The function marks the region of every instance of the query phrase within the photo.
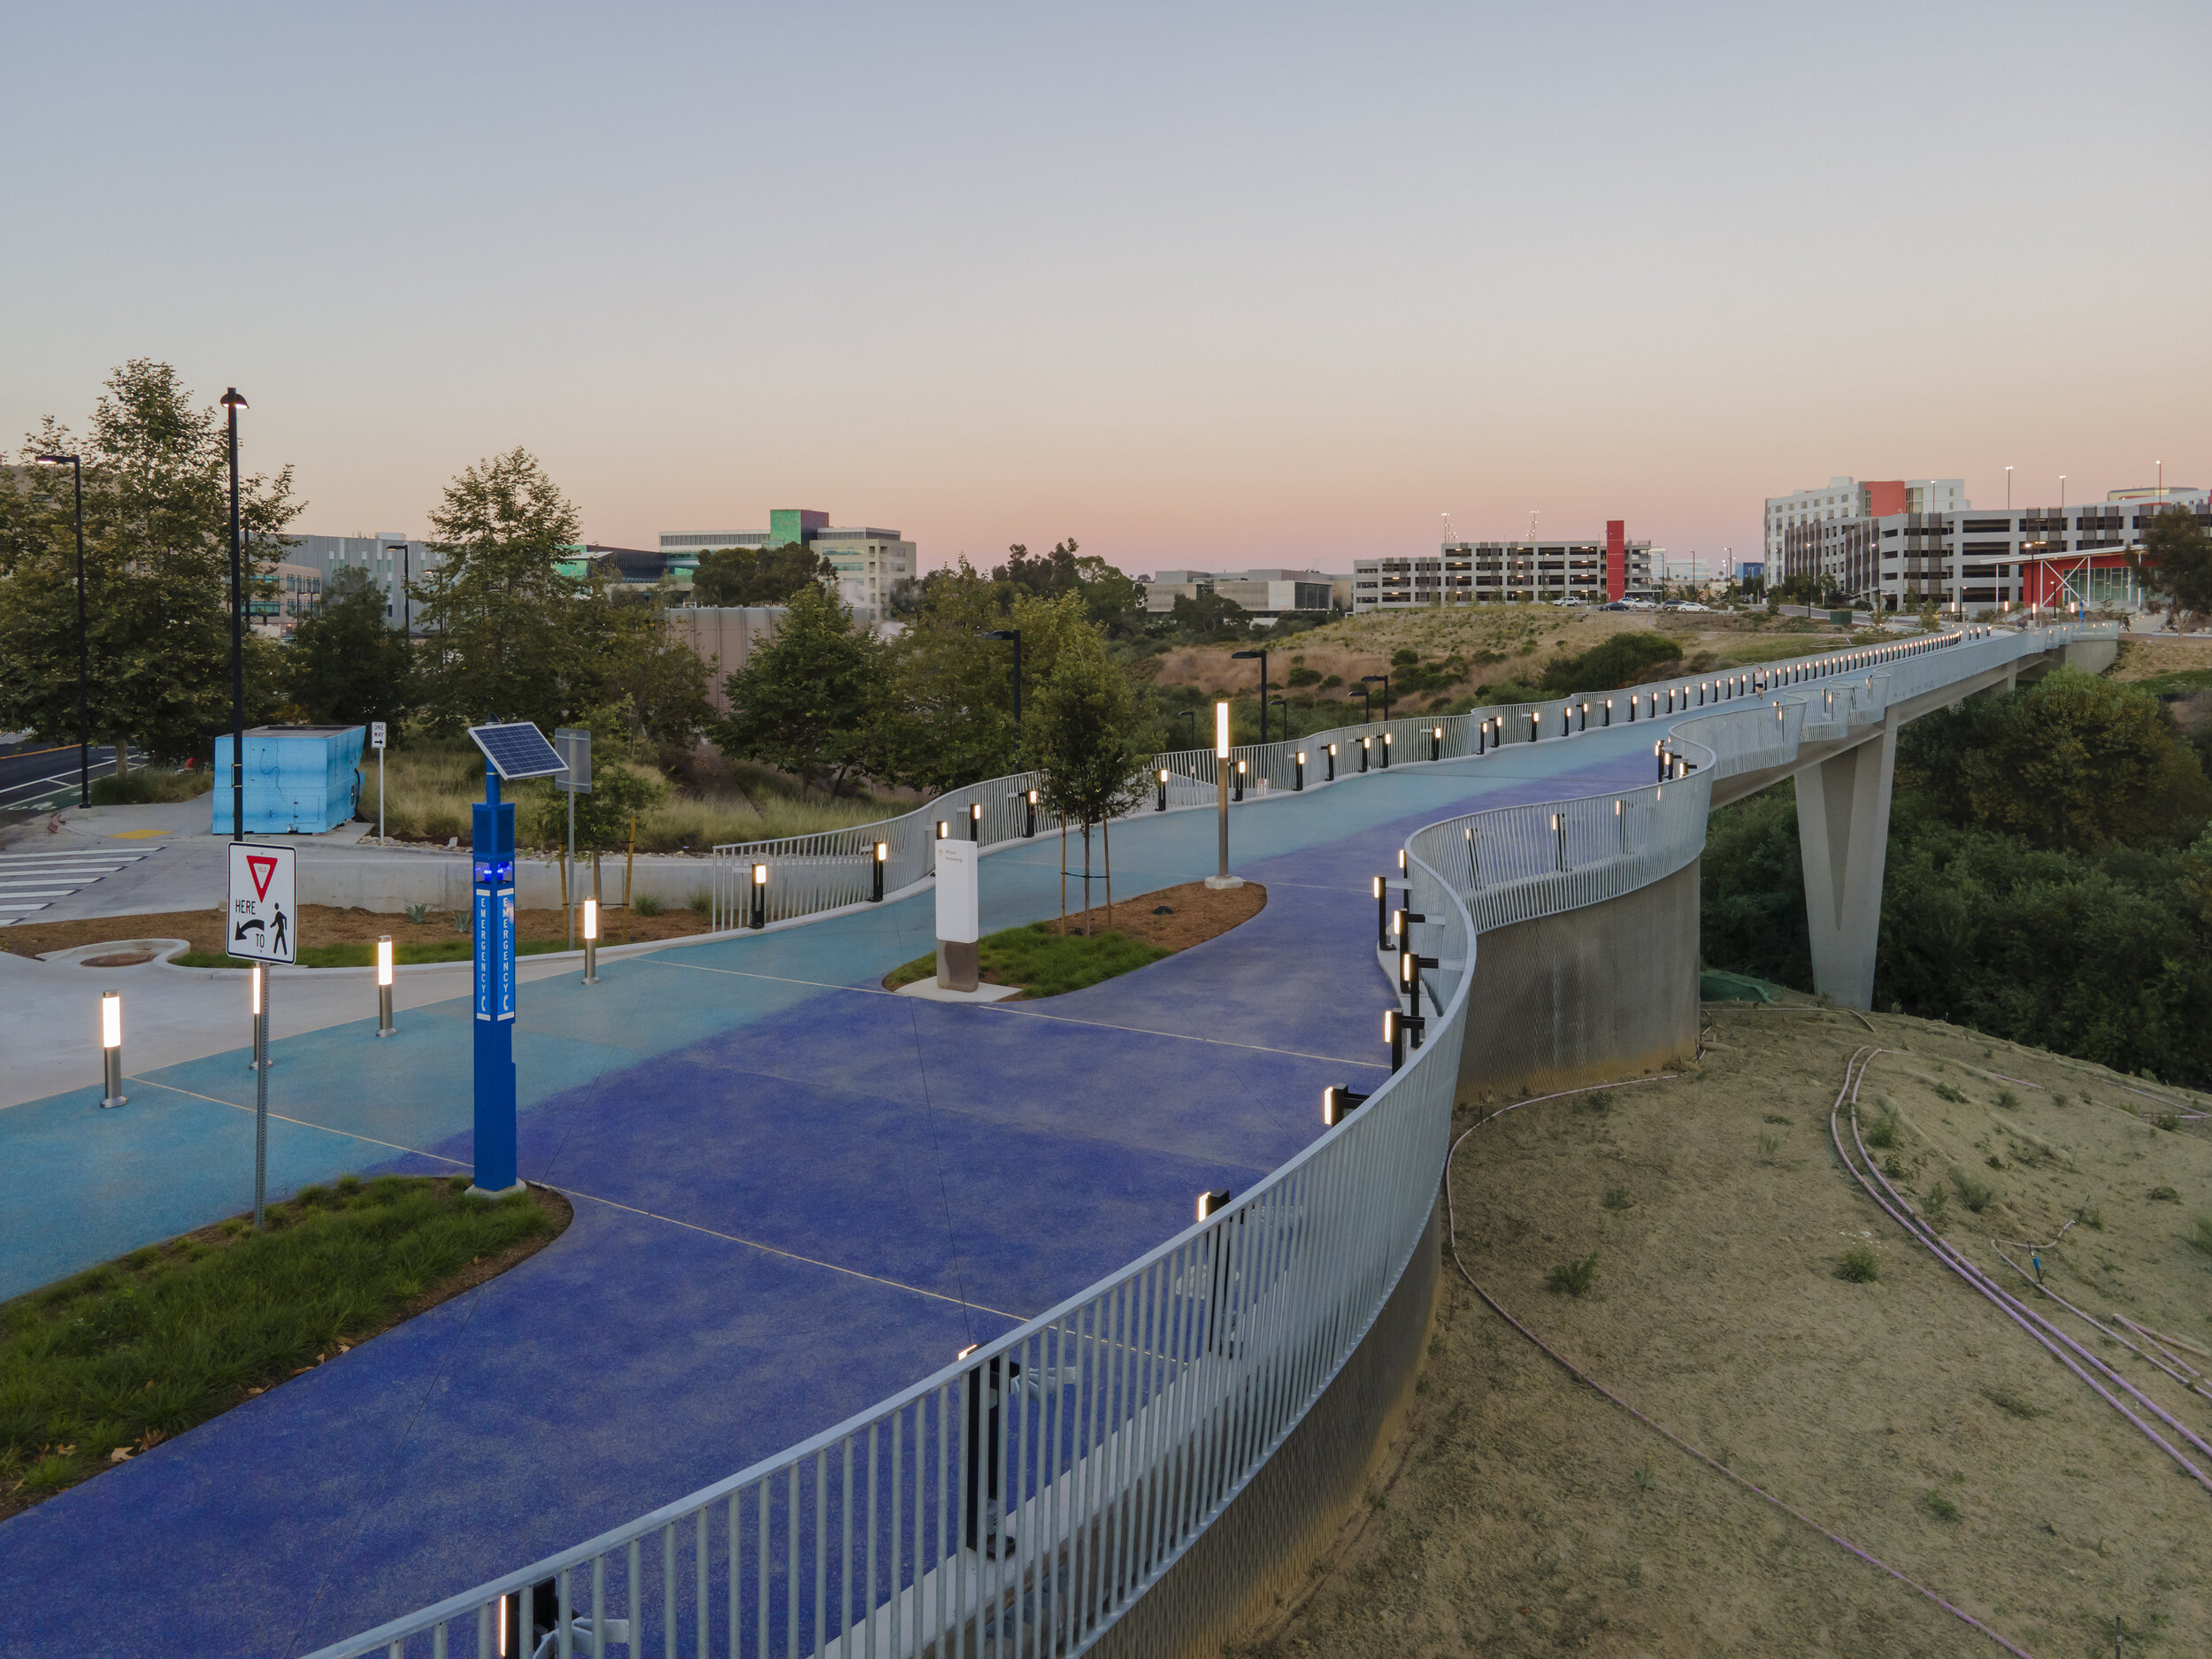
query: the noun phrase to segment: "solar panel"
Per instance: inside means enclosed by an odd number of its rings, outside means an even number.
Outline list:
[[[484,726],[468,728],[469,734],[503,780],[510,781],[561,773],[568,770],[557,753],[534,724],[525,722]]]

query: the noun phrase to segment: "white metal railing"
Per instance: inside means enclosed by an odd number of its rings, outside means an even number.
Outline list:
[[[1090,1644],[1178,1558],[1263,1463],[1349,1357],[1386,1302],[1429,1219],[1460,1068],[1468,983],[1480,931],[1620,895],[1678,870],[1700,852],[1715,778],[1781,763],[1832,726],[1878,716],[1886,695],[1917,695],[2097,629],[1978,631],[1748,672],[1673,724],[1666,744],[1694,768],[1681,777],[1562,802],[1488,810],[1422,827],[1407,842],[1408,909],[1425,917],[1418,948],[1442,964],[1424,973],[1428,1039],[1358,1109],[1247,1192],[1080,1294],[842,1424],[602,1536],[320,1651],[315,1659],[479,1655],[521,1653],[771,1655],[1074,1655]],[[891,824],[774,843],[821,869],[899,833],[903,880],[918,879],[937,818],[981,803],[987,839],[1026,829],[1026,781],[1010,778],[954,792]],[[1521,718],[1568,711],[1549,703],[1388,726],[1432,736],[1445,759]],[[1713,688],[1692,680],[1636,691],[1659,705]],[[847,877],[825,874],[795,891],[856,897]],[[1278,754],[1240,750],[1274,786]]]

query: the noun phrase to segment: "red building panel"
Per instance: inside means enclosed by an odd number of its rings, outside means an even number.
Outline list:
[[[1608,520],[1607,525],[1606,579],[1608,602],[1617,602],[1624,597],[1626,585],[1626,567],[1624,520]]]

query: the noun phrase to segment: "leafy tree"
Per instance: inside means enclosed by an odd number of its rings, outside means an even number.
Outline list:
[[[565,548],[580,541],[578,514],[534,457],[520,447],[463,470],[430,515],[435,545],[446,560],[411,587],[428,658],[423,664],[424,712],[432,729],[446,734],[486,720],[531,721],[548,730],[597,699],[600,663],[588,635],[599,620],[582,602],[595,593],[595,580],[567,577],[556,567]]]
[[[2038,848],[2093,848],[2113,840],[2131,845],[2188,842],[2212,816],[2212,791],[2193,749],[2177,737],[2155,698],[2129,687],[2062,668],[2018,693],[1971,698],[1960,710],[1932,714],[1907,726],[1901,739],[1900,766],[1904,783],[1930,795],[1934,807],[1957,826],[1980,825],[2014,833]]]
[[[1148,724],[1123,671],[1110,659],[1097,632],[1086,628],[1071,634],[1064,643],[1041,695],[1036,718],[1025,735],[1027,754],[1041,775],[1040,794],[1043,803],[1064,821],[1079,824],[1084,847],[1086,936],[1091,933],[1088,880],[1092,826],[1100,825],[1104,841],[1108,926],[1111,926],[1110,820],[1141,803],[1148,789],[1144,772],[1150,753]],[[1062,926],[1065,927],[1065,858],[1063,855]]]
[[[1080,599],[1084,618],[1114,635],[1133,633],[1143,625],[1144,595],[1141,585],[1097,556],[1079,556],[1079,543],[1071,536],[1056,545],[1048,554],[1031,556],[1024,543],[1010,544],[1007,562],[991,571],[991,580],[1040,599],[1056,599],[1072,594]]]
[[[2171,504],[2153,517],[2142,537],[2142,553],[2131,560],[2154,591],[2166,599],[2176,618],[2177,625],[2185,629],[2200,626],[2212,618],[2212,541],[2191,508]]]
[[[981,637],[989,631],[1019,630],[1025,715],[1051,672],[1064,641],[1079,633],[1097,636],[1084,618],[1080,595],[1071,592],[1048,600],[994,584],[963,560],[953,570],[931,572],[920,607],[887,654],[890,700],[879,733],[879,771],[888,780],[933,793],[1007,772],[1016,766],[1019,745],[1012,715],[1011,647]]]
[[[1248,615],[1241,605],[1218,595],[1210,593],[1196,596],[1179,595],[1175,599],[1166,619],[1169,630],[1213,643],[1248,638],[1250,629]]]
[[[12,488],[0,488],[0,726],[27,726],[51,740],[73,741],[77,731],[78,651],[74,505],[70,468],[35,465],[38,454],[82,455],[90,725],[96,740],[140,746],[159,759],[211,756],[214,733],[229,728],[232,695],[227,434],[218,410],[198,409],[170,365],[134,358],[111,374],[82,440],[50,416],[27,438]],[[298,509],[289,469],[241,479],[244,576],[255,582],[279,555],[280,533]],[[264,721],[280,701],[279,648],[249,633],[244,643],[248,723]]]
[[[410,708],[413,654],[409,641],[386,621],[386,601],[364,568],[350,565],[330,579],[319,604],[299,619],[290,644],[291,694],[310,721],[352,726],[381,719],[396,726]]]
[[[832,561],[803,543],[790,543],[779,547],[757,549],[740,548],[714,549],[701,557],[694,577],[692,603],[703,606],[754,606],[783,604],[807,586],[835,581],[836,567]]]
[[[872,634],[853,630],[850,610],[828,591],[810,586],[792,595],[788,615],[768,641],[754,651],[743,669],[726,679],[731,713],[714,728],[715,740],[726,755],[767,764],[820,784],[833,796],[854,772],[871,770],[879,741],[886,701],[885,646]]]
[[[1563,694],[1609,689],[1640,684],[1655,677],[1655,670],[1680,662],[1683,649],[1676,641],[1654,633],[1623,632],[1613,635],[1579,655],[1555,658],[1547,664],[1540,684],[1545,691]]]
[[[621,753],[633,758],[670,764],[690,751],[715,716],[707,697],[708,669],[688,643],[668,635],[666,599],[659,593],[615,589],[604,595],[604,603],[581,608],[577,618],[580,658],[594,666],[589,680],[580,669],[576,686],[598,700],[592,708],[572,710],[571,724],[588,725],[600,742],[618,741]]]

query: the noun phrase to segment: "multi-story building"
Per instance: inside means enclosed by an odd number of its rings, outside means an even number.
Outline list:
[[[659,536],[661,551],[672,565],[687,559],[692,568],[703,554],[724,548],[764,549],[798,542],[813,548],[836,567],[836,592],[861,623],[874,625],[888,620],[888,597],[897,584],[917,575],[917,547],[894,528],[831,526],[826,511],[772,509],[769,529],[763,531],[668,533]]]
[[[279,563],[263,577],[258,591],[247,598],[248,626],[257,634],[273,639],[289,639],[300,618],[320,603],[323,588],[323,572],[315,566],[286,561]]]
[[[2200,524],[2212,528],[2212,503],[2204,490],[2170,487],[2162,491],[2115,490],[2104,503],[1992,511],[1967,507],[1943,512],[1902,511],[1805,522],[1786,532],[1781,556],[1769,566],[1777,582],[1803,574],[1824,578],[1861,605],[1892,611],[1934,607],[1966,614],[2007,607],[2084,605],[2091,609],[2140,609],[2147,594],[2129,557],[2155,514],[2174,506],[2192,512]]]
[[[1355,561],[1353,609],[1356,613],[1415,606],[1573,598],[1601,603],[1611,596],[1644,595],[1655,591],[1653,558],[1664,556],[1648,541],[1627,541],[1619,521],[1610,521],[1605,538],[1446,543],[1435,556],[1387,556]]]
[[[1323,613],[1343,607],[1349,597],[1352,579],[1310,569],[1265,568],[1235,572],[1164,570],[1142,580],[1148,615],[1169,613],[1178,597],[1195,598],[1210,593],[1235,603],[1258,620],[1273,620],[1285,614]]]
[[[1909,512],[1946,511],[1967,508],[1963,479],[1935,479],[1860,481],[1847,476],[1832,476],[1826,487],[1796,491],[1786,496],[1766,498],[1764,504],[1764,548],[1768,567],[1773,569],[1782,556],[1785,534],[1789,531],[1845,518]]]
[[[287,535],[280,557],[286,564],[319,577],[325,589],[340,572],[356,568],[365,573],[371,585],[384,595],[386,618],[396,626],[411,627],[420,607],[408,599],[404,590],[409,582],[419,582],[444,562],[443,557],[422,541],[411,540],[403,533],[388,532],[369,536]]]

